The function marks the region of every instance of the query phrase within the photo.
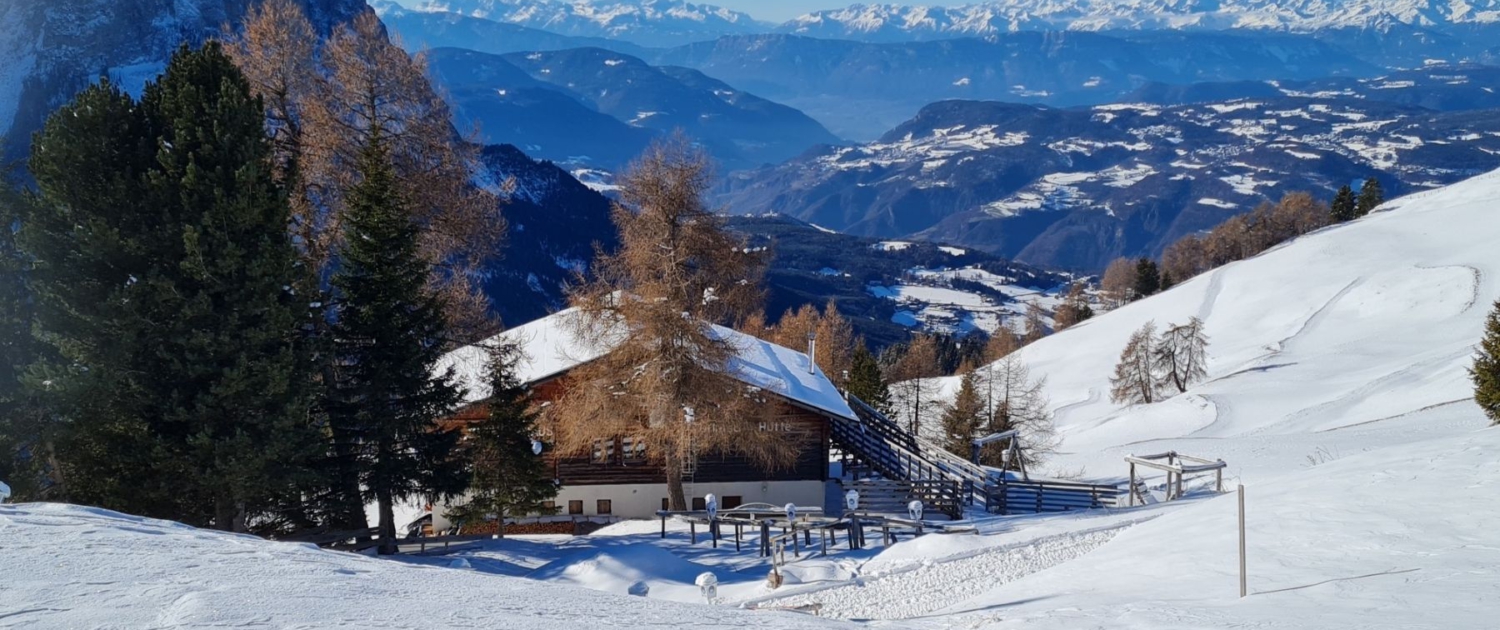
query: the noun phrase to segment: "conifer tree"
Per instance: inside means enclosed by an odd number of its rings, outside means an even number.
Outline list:
[[[1497,301],[1486,320],[1484,335],[1480,342],[1474,363],[1470,370],[1471,377],[1475,385],[1475,400],[1494,424],[1500,425],[1500,301]]]
[[[217,43],[199,49],[179,48],[158,80],[147,85],[139,104],[106,83],[85,92],[72,106],[57,113],[38,137],[31,166],[41,195],[24,222],[28,249],[35,259],[42,337],[62,355],[47,377],[78,422],[63,458],[80,469],[78,499],[243,532],[250,517],[278,498],[297,493],[308,472],[304,465],[317,443],[308,420],[307,377],[295,341],[300,306],[289,288],[295,277],[296,252],[286,231],[290,208],[272,176],[260,102]]]
[[[1330,221],[1336,223],[1350,221],[1357,217],[1357,203],[1355,195],[1351,187],[1347,184],[1338,189],[1330,208]]]
[[[355,459],[349,463],[358,473],[364,501],[377,503],[380,553],[396,552],[395,501],[414,497],[452,497],[467,487],[463,465],[455,456],[458,433],[438,427],[437,421],[452,410],[462,396],[449,375],[433,371],[445,348],[445,321],[442,301],[425,285],[432,265],[419,254],[421,228],[412,216],[381,137],[376,133],[361,153],[356,168],[362,180],[350,190],[344,227],[346,231],[341,268],[332,281],[341,310],[334,331],[339,367],[327,406],[333,436]]]
[[[847,390],[852,395],[884,414],[890,413],[890,392],[877,359],[869,350],[861,339],[856,345],[852,360]]]
[[[1175,278],[1171,275],[1170,271],[1162,270],[1160,277],[1160,291],[1165,291],[1175,286],[1176,282]]]
[[[1136,276],[1134,288],[1134,293],[1137,299],[1153,295],[1161,289],[1161,280],[1157,264],[1148,258],[1139,258],[1136,265]]]
[[[18,245],[33,264],[29,278],[36,311],[38,339],[56,355],[30,366],[38,385],[44,383],[49,405],[59,415],[76,418],[59,435],[60,466],[69,499],[142,515],[183,518],[183,511],[155,468],[155,442],[139,397],[126,377],[132,373],[130,362],[144,347],[134,334],[119,334],[145,301],[137,299],[147,270],[153,266],[145,252],[170,252],[154,233],[156,224],[139,219],[145,216],[145,180],[155,152],[154,132],[137,102],[108,80],[101,80],[58,109],[35,137],[28,168],[36,183],[36,195],[22,206]]]
[[[1366,215],[1385,202],[1383,189],[1378,179],[1370,176],[1363,184],[1358,196],[1355,215],[1361,217]]]
[[[181,240],[178,270],[165,272],[154,326],[161,337],[155,351],[175,357],[155,385],[160,400],[173,403],[159,419],[168,433],[182,428],[189,436],[185,448],[214,501],[215,527],[244,532],[249,510],[272,497],[293,494],[317,443],[309,423],[308,364],[299,357],[296,333],[303,307],[289,289],[296,279],[296,252],[286,232],[291,210],[270,169],[270,145],[263,132],[263,105],[217,42],[209,42],[201,50],[180,49],[159,82],[147,87],[141,104],[161,131],[155,167],[149,174],[151,194],[179,213],[167,237]]]
[[[968,369],[960,378],[960,388],[953,402],[945,405],[941,421],[943,432],[943,446],[952,453],[966,459],[970,456],[970,444],[981,431],[985,422],[985,404],[978,387],[979,375],[972,369]]]
[[[1159,385],[1154,366],[1155,349],[1157,342],[1154,322],[1147,322],[1131,336],[1122,352],[1114,374],[1110,379],[1111,387],[1111,401],[1120,404],[1148,404],[1154,401]]]
[[[491,516],[499,520],[548,511],[544,503],[556,497],[557,487],[543,459],[539,456],[534,447],[541,444],[536,427],[537,415],[533,409],[529,389],[518,379],[516,370],[523,355],[518,347],[507,345],[490,349],[488,414],[483,420],[469,427],[462,443],[463,454],[472,471],[468,500],[448,513],[448,519],[459,523],[483,521]]]
[[[0,180],[0,478],[11,485],[15,502],[35,500],[39,495],[40,467],[36,457],[23,455],[40,437],[41,428],[36,421],[36,409],[22,382],[24,371],[37,360],[35,340],[33,334],[33,300],[25,281],[28,260],[19,249],[15,232],[11,227],[20,220],[19,201]]]

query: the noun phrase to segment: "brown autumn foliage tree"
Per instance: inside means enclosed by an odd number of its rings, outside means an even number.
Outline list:
[[[1178,283],[1184,282],[1210,269],[1207,258],[1204,238],[1198,235],[1187,235],[1167,247],[1163,252],[1161,264],[1162,270]]]
[[[809,333],[816,336],[816,363],[828,378],[840,387],[844,386],[846,373],[851,369],[856,341],[852,326],[839,312],[835,303],[831,299],[821,312],[809,303],[795,310],[789,309],[782,317],[776,326],[765,329],[759,336],[773,343],[795,350],[803,351],[807,348]],[[753,315],[746,323],[741,325],[741,331],[754,334],[746,325],[752,326],[756,320]]]
[[[609,350],[603,357],[571,371],[568,390],[546,413],[560,454],[586,453],[595,440],[626,436],[645,442],[647,459],[664,468],[671,509],[687,509],[683,470],[701,454],[733,452],[770,469],[791,464],[799,448],[795,438],[762,429],[776,409],[764,392],[749,387],[726,372],[737,350],[716,325],[740,321],[760,307],[763,255],[747,248],[703,202],[712,167],[704,154],[680,136],[652,145],[620,178],[621,201],[612,212],[622,240],[619,251],[598,256],[595,279],[579,287],[571,298],[577,310],[570,331],[580,345]]]
[[[1009,355],[1019,350],[1022,346],[1018,337],[1010,327],[1001,324],[990,336],[983,351],[983,363],[990,363]]]
[[[451,124],[451,111],[427,77],[424,55],[411,56],[388,37],[378,18],[371,11],[340,27],[321,48],[301,7],[290,0],[271,0],[251,10],[229,50],[267,105],[267,129],[274,139],[277,169],[291,193],[294,212],[292,229],[308,263],[310,283],[320,287],[337,259],[347,191],[354,185],[358,152],[376,133],[387,143],[401,186],[410,198],[412,211],[423,228],[422,251],[435,270],[429,288],[445,298],[450,328],[469,338],[490,331],[488,302],[475,284],[480,267],[497,253],[505,231],[498,197],[508,193],[506,183],[487,191],[473,185],[478,168],[477,146],[459,136]]]
[[[1137,279],[1137,261],[1122,257],[1111,262],[1101,280],[1101,288],[1103,295],[1117,306],[1123,305],[1132,299]]]
[[[1213,268],[1254,256],[1278,244],[1329,225],[1330,209],[1305,191],[1286,194],[1277,204],[1263,203],[1250,213],[1229,218],[1202,237],[1191,235],[1179,240],[1164,251],[1162,267],[1179,283]]]
[[[943,375],[939,354],[939,341],[935,335],[919,334],[913,337],[900,357],[892,366],[888,375],[893,384],[889,387],[894,397],[893,410],[897,418],[904,419],[911,434],[919,434],[924,426],[935,426],[934,422],[942,411],[938,398],[937,384],[931,379]]]
[[[1062,304],[1055,310],[1054,319],[1055,328],[1059,331],[1067,329],[1092,317],[1094,313],[1087,296],[1085,284],[1081,282],[1070,283],[1069,289]]]

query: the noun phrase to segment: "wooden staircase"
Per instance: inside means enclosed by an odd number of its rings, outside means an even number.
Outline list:
[[[977,465],[901,428],[898,424],[856,397],[848,396],[848,403],[859,420],[835,418],[832,423],[832,437],[836,446],[887,480],[921,484],[925,482],[948,482],[941,485],[957,488],[959,501],[933,505],[959,519],[965,505],[1000,514],[1042,512],[1112,507],[1123,493],[1117,486],[1034,481],[1017,478],[1000,470]]]

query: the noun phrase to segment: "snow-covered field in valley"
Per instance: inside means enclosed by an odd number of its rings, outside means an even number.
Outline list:
[[[487,541],[446,556],[379,559],[206,531],[86,508],[44,504],[0,506],[0,628],[597,628],[1046,628],[1479,629],[1500,627],[1500,504],[1500,428],[1490,428],[1473,399],[1467,369],[1500,280],[1500,172],[1393,202],[1364,219],[1319,231],[1106,314],[1025,348],[1020,355],[1035,376],[1045,376],[1061,443],[1044,468],[1092,480],[1117,481],[1126,471],[1123,455],[1172,451],[1228,461],[1226,483],[1247,486],[1249,597],[1238,598],[1236,499],[1192,479],[1186,499],[1113,510],[982,519],[976,533],[933,535],[872,548],[793,562],[779,591],[764,585],[768,566],[748,547],[690,545],[680,524],[662,540],[656,522],[624,522],[587,537],[547,536]],[[1109,376],[1128,335],[1146,322],[1179,323],[1201,317],[1209,337],[1207,378],[1184,393],[1153,404],[1127,407],[1109,402]],[[691,580],[708,570],[722,581],[719,605],[705,606]],[[820,604],[822,618],[768,609]],[[624,595],[638,581],[650,587],[649,598]]]

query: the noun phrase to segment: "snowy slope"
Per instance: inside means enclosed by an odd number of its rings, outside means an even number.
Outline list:
[[[1355,628],[1494,629],[1500,602],[1500,551],[1491,526],[1500,515],[1492,498],[1500,487],[1500,470],[1493,455],[1500,450],[1500,431],[1488,429],[1417,444],[1409,449],[1388,449],[1326,464],[1260,485],[1251,485],[1247,495],[1249,598],[1237,598],[1236,499],[1228,495],[1186,507],[1125,531],[1100,548],[1076,560],[1004,586],[939,612],[951,627],[978,628]]]
[[[1396,200],[1366,218],[1305,236],[1251,259],[1222,267],[1156,296],[1135,303],[1038,342],[1021,353],[1034,375],[1046,377],[1064,453],[1054,460],[1058,468],[1082,469],[1090,477],[1118,476],[1124,472],[1119,455],[1176,449],[1224,458],[1246,473],[1345,455],[1371,448],[1482,425],[1466,372],[1486,314],[1500,293],[1500,230],[1495,200],[1500,197],[1500,171],[1447,187]],[[1124,407],[1110,403],[1108,378],[1129,334],[1146,322],[1181,323],[1194,316],[1204,320],[1209,338],[1208,379],[1183,394],[1152,405]],[[1441,426],[1412,424],[1412,414],[1434,409],[1460,410],[1459,419]],[[1347,436],[1375,433],[1393,426],[1409,427],[1365,444],[1343,442]]]
[[[420,567],[379,559],[191,528],[175,523],[128,516],[102,510],[54,504],[0,505],[0,576],[0,627],[51,628],[505,628],[509,630],[672,627],[717,628],[828,628],[849,626],[788,613],[756,612],[649,600],[446,567]]]

